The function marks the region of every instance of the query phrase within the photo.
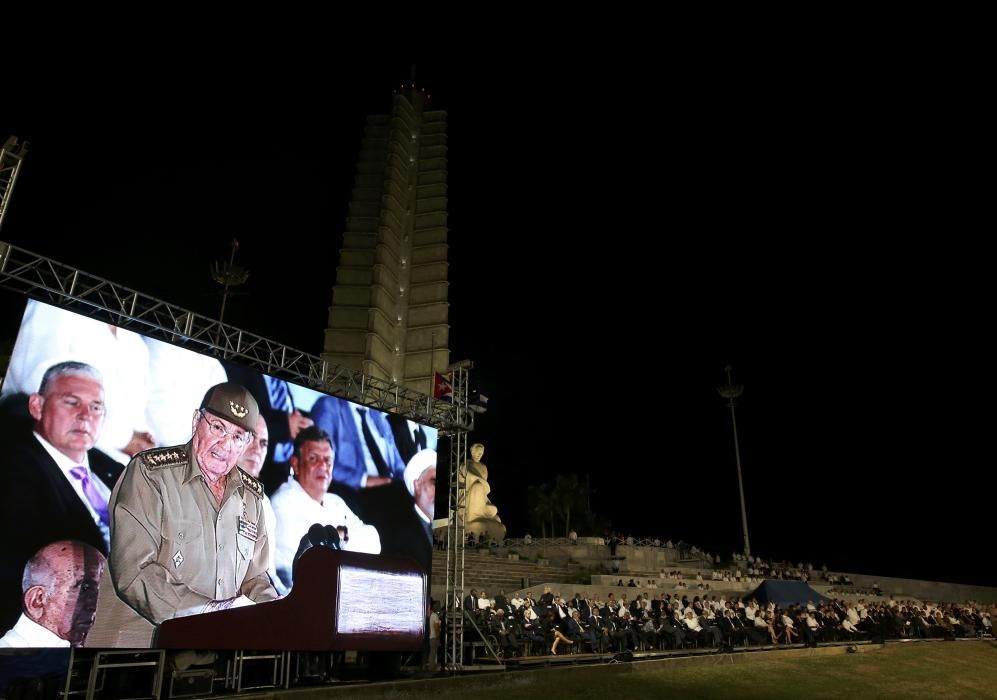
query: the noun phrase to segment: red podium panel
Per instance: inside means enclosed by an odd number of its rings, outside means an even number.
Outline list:
[[[304,553],[295,565],[293,589],[284,599],[244,607],[167,620],[159,628],[155,646],[159,648],[210,649],[412,651],[421,650],[427,616],[426,576],[412,561],[313,547]]]

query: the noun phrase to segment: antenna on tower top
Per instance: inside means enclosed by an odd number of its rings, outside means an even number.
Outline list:
[[[214,281],[224,286],[218,323],[223,324],[227,300],[231,287],[240,286],[248,280],[249,270],[234,264],[235,255],[239,247],[238,239],[232,238],[230,259],[227,264],[217,261],[211,265],[211,275]]]

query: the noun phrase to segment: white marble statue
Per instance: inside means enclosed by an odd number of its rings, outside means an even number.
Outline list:
[[[465,486],[466,490],[466,514],[464,524],[465,532],[473,532],[480,542],[483,537],[487,540],[494,538],[500,544],[505,537],[506,529],[498,515],[496,506],[490,502],[488,495],[490,491],[487,466],[481,462],[485,447],[479,443],[475,443],[470,448],[471,461],[466,462],[467,474]]]

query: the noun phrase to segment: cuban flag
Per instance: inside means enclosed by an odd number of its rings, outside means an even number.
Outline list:
[[[435,399],[453,403],[453,388],[451,379],[435,372],[435,377],[433,393]]]

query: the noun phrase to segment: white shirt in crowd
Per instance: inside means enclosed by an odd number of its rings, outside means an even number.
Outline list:
[[[691,630],[697,632],[701,631],[702,629],[697,618],[692,610],[687,610],[684,620],[685,625]]]
[[[0,648],[41,647],[70,647],[69,641],[62,639],[46,628],[36,623],[22,613],[15,624],[0,640]]]
[[[343,543],[342,550],[378,554],[381,550],[380,538],[376,528],[361,521],[338,495],[326,493],[321,504],[311,498],[293,477],[280,486],[270,500],[276,519],[276,550],[275,563],[277,568],[290,570],[301,539],[313,524],[330,525],[334,527],[344,526],[348,528],[348,542]]]

